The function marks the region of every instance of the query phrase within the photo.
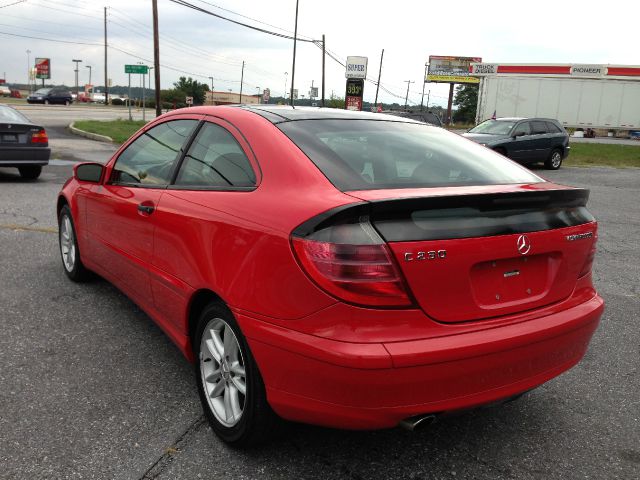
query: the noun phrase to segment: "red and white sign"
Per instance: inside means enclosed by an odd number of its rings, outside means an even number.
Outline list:
[[[41,79],[50,79],[51,74],[50,69],[50,58],[36,58],[35,61],[36,78]]]
[[[361,111],[362,109],[362,97],[352,96],[347,96],[345,102],[346,100],[346,109],[348,110]]]
[[[569,76],[591,78],[607,78],[616,77],[619,79],[637,80],[640,76],[640,66],[607,65],[593,64],[499,64],[475,63],[471,65],[471,76],[478,77],[495,75],[542,76]]]

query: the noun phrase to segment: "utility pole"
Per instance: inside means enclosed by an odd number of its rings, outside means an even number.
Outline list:
[[[293,51],[292,74],[292,79],[290,97],[291,106],[294,106],[294,88],[295,68],[296,54],[297,34],[298,16],[298,12],[299,0],[296,0],[295,26],[294,31],[294,46]]]
[[[429,64],[427,63],[425,63],[425,70],[424,75],[422,81],[423,84],[422,89],[422,94],[421,105],[420,110],[423,111],[424,92],[426,81],[427,69]]]
[[[325,59],[326,55],[325,50],[325,34],[323,34],[322,37],[322,90],[321,107],[325,107]]]
[[[83,61],[82,60],[74,59],[72,59],[73,63],[74,61],[76,65],[75,68],[75,77],[76,97],[76,101],[78,101],[79,90],[78,81],[78,71],[79,73],[78,67],[79,63]]]
[[[109,88],[108,81],[107,58],[107,7],[104,7],[104,64],[105,96],[105,106],[109,105]]]
[[[160,95],[160,71],[159,48],[158,19],[157,0],[152,0],[153,20],[154,44],[154,58],[155,92],[156,112],[156,116],[160,116],[162,112],[161,110]]]
[[[411,83],[415,83],[415,81],[412,81],[408,80],[404,82],[408,83],[407,84],[407,89],[404,109],[406,112],[408,103],[408,98],[409,88]]]
[[[243,76],[245,63],[243,60],[242,64],[241,77],[240,94],[239,103],[242,104],[243,83]]]
[[[381,77],[381,73],[382,65],[383,61],[384,49],[382,49],[379,70],[378,83],[377,81],[376,93],[375,97],[374,104],[377,108],[377,103],[379,88]]]
[[[213,105],[213,91],[214,87],[213,82],[213,76],[212,78],[211,76],[207,78],[209,78],[211,82],[211,105]]]
[[[452,106],[454,90],[454,83],[450,83],[447,112],[447,120],[446,125],[451,125],[452,110]]]

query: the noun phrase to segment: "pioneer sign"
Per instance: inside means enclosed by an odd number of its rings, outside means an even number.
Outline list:
[[[572,65],[571,67],[570,74],[574,76],[580,76],[599,77],[607,75],[607,67],[603,65]]]

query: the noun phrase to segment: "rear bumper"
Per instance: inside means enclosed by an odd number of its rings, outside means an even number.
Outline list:
[[[0,167],[17,167],[31,165],[48,165],[51,151],[49,147],[0,147]]]
[[[561,158],[566,159],[569,155],[571,150],[571,146],[569,145],[568,145],[564,147],[563,152],[563,157]]]
[[[604,308],[603,300],[597,295],[590,300],[567,310],[537,319],[470,333],[404,342],[363,344],[340,342],[300,333],[237,314],[264,379],[270,404],[277,413],[287,419],[339,428],[366,429],[393,427],[405,418],[422,414],[447,412],[469,408],[505,399],[540,385],[575,365],[584,355]]]

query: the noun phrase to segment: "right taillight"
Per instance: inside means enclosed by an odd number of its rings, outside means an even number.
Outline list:
[[[48,136],[45,130],[43,129],[36,131],[32,132],[31,139],[31,143],[38,143],[47,144],[48,142]]]
[[[347,302],[364,306],[387,307],[407,307],[412,305],[402,276],[387,246],[365,217],[355,222],[329,226],[304,236],[292,235],[293,248],[302,267],[314,282],[328,293]]]

